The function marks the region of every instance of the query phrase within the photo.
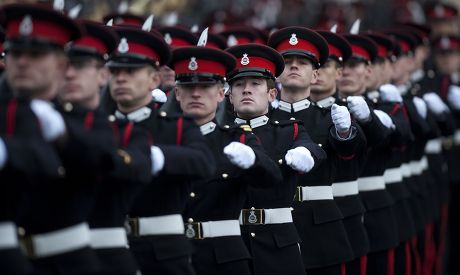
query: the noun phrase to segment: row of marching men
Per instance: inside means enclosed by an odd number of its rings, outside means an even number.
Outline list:
[[[6,274],[209,274],[433,274],[441,274],[447,222],[449,172],[446,159],[456,162],[457,148],[455,111],[459,109],[460,93],[456,86],[437,85],[434,77],[420,73],[425,56],[418,56],[426,45],[426,33],[414,27],[377,33],[338,34],[328,31],[315,31],[302,27],[288,27],[274,32],[266,44],[240,44],[224,50],[208,47],[205,32],[196,45],[171,49],[163,35],[147,27],[105,26],[91,22],[73,21],[61,13],[35,5],[11,5],[3,7],[5,35],[5,71],[2,78],[0,98],[0,173],[1,179],[0,272]],[[174,97],[183,114],[169,110],[152,96],[152,91],[161,84],[160,66],[168,65],[175,73]],[[441,68],[447,54],[458,54],[460,43],[456,37],[443,37],[432,42]],[[99,92],[102,87],[114,105],[103,103]],[[229,123],[224,125],[216,116],[218,109]]]

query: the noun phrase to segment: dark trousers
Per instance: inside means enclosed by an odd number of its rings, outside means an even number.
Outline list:
[[[394,275],[394,249],[390,249],[392,250],[387,250],[375,252],[368,254],[367,269],[367,275]]]
[[[346,265],[344,264],[340,264],[336,265],[325,267],[311,269],[307,269],[306,272],[309,275],[346,275]]]

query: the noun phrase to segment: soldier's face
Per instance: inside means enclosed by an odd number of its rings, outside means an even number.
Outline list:
[[[169,67],[165,65],[160,67],[159,72],[161,80],[161,87],[166,91],[174,87],[175,85],[175,72]]]
[[[160,80],[157,70],[150,66],[146,66],[138,68],[109,68],[110,74],[110,78],[109,83],[111,96],[119,105],[134,108],[143,106],[147,104],[152,100],[151,91],[159,86]]]
[[[196,118],[197,123],[201,125],[210,121],[214,118],[218,103],[224,99],[224,91],[223,84],[219,83],[213,84],[203,84],[181,85],[177,85],[175,90],[176,98],[179,102],[183,112]]]
[[[370,90],[374,90],[378,88],[380,84],[383,71],[383,67],[382,64],[384,63],[375,63],[371,65],[372,69],[372,73],[367,77],[367,89]]]
[[[58,89],[62,86],[64,74],[67,64],[67,60],[64,54],[58,51],[16,50],[13,49],[8,52],[5,58],[6,74],[6,78],[10,86],[15,93],[19,95],[31,98],[39,98],[47,100],[53,99],[57,95]]]
[[[413,61],[413,57],[407,56],[400,56],[392,65],[392,80],[397,84],[401,84],[407,82],[411,72],[413,71],[414,62]]]
[[[323,94],[330,94],[331,92],[335,92],[336,88],[336,81],[340,78],[342,74],[342,70],[339,65],[336,61],[331,59],[329,60],[322,66],[318,69],[317,78],[316,82],[311,87],[311,93],[320,95]]]
[[[243,77],[238,79],[237,79],[231,83],[231,92],[229,97],[230,101],[233,105],[235,110],[239,117],[246,119],[248,119],[268,113],[268,105],[275,100],[277,92],[275,88],[268,89],[267,80],[263,78],[253,77]]]
[[[435,54],[435,62],[436,66],[442,74],[451,74],[459,71],[460,69],[460,52],[456,51],[440,51]]]
[[[338,90],[342,93],[346,95],[360,95],[364,93],[366,89],[367,79],[372,72],[371,67],[365,63],[361,61],[353,60],[348,60],[344,65],[343,72],[342,76],[338,82]]]
[[[316,79],[316,71],[313,66],[312,62],[307,58],[299,56],[287,56],[284,58],[285,62],[285,68],[282,74],[277,78],[281,83],[283,88],[297,90],[304,90],[309,88],[311,84],[315,83]]]
[[[90,57],[88,58],[72,58],[66,72],[64,86],[59,95],[60,99],[65,102],[69,102],[81,104],[88,107],[87,104],[91,102],[96,102],[98,104],[100,88],[107,84],[108,80],[108,70],[104,67],[102,63],[94,58]]]

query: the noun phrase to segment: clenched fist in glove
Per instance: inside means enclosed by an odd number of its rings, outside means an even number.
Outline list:
[[[303,147],[296,147],[296,148],[288,150],[285,156],[285,160],[287,165],[288,165],[296,171],[305,173],[310,171],[313,168],[314,164],[314,160],[310,152],[307,148]]]
[[[438,115],[449,111],[448,107],[436,93],[431,92],[424,95],[423,98],[427,104],[428,109],[434,113],[434,114]]]
[[[350,96],[347,98],[348,106],[350,112],[354,117],[354,118],[360,122],[367,122],[371,119],[370,114],[370,110],[368,105],[362,96]]]
[[[416,97],[413,98],[413,102],[419,115],[424,119],[426,119],[427,115],[427,106],[424,100],[419,97],[414,96]]]
[[[383,85],[379,88],[380,92],[380,97],[382,101],[387,102],[392,102],[399,103],[403,102],[400,92],[396,86],[392,84],[386,84],[384,85]]]
[[[348,110],[345,106],[340,106],[336,104],[333,104],[331,108],[331,113],[332,121],[334,124],[336,129],[339,134],[344,135],[348,134],[351,126],[351,119],[350,114]]]
[[[386,113],[380,110],[374,110],[374,112],[375,114],[386,128],[394,129],[395,127],[395,126],[390,116]]]
[[[163,153],[161,149],[157,146],[151,146],[151,169],[152,175],[156,175],[157,174],[164,168],[165,158]]]
[[[167,101],[167,97],[165,93],[160,89],[155,89],[151,91],[152,97],[155,102],[164,103]]]
[[[450,105],[456,110],[460,110],[460,87],[455,85],[451,85],[449,88],[448,92],[448,96],[447,98]]]
[[[238,142],[231,142],[231,143],[224,147],[224,153],[230,161],[233,164],[243,169],[247,169],[254,165],[256,157],[254,152],[252,148],[242,143]]]
[[[41,127],[42,135],[46,141],[54,141],[61,136],[66,132],[66,128],[64,120],[60,113],[53,108],[49,103],[43,100],[37,99],[31,100],[30,106],[32,110],[37,117],[39,121]]]

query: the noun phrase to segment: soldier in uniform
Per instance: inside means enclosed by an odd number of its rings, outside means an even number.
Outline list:
[[[207,178],[213,175],[214,169],[213,157],[203,137],[191,118],[178,115],[170,115],[155,108],[150,91],[160,83],[158,72],[159,66],[166,64],[170,56],[170,51],[162,36],[153,31],[148,32],[132,28],[116,28],[120,41],[117,49],[107,64],[111,75],[109,83],[111,94],[117,104],[116,117],[127,119],[141,126],[149,132],[149,139],[152,144],[152,174],[156,176],[151,184],[147,185],[135,199],[134,205],[130,212],[130,247],[136,258],[143,274],[195,274],[190,262],[191,246],[184,234],[184,225],[182,216],[190,190],[189,180]]]
[[[344,64],[342,77],[338,83],[339,97],[346,101],[351,113],[363,130],[367,138],[369,148],[366,163],[358,180],[359,193],[367,211],[364,216],[364,224],[369,237],[370,249],[367,259],[367,274],[386,274],[393,271],[394,255],[393,249],[398,244],[396,224],[392,207],[393,201],[386,187],[383,176],[386,166],[387,143],[389,138],[391,123],[384,123],[383,118],[388,116],[380,110],[374,111],[368,104],[366,100],[371,93],[365,94],[368,83],[368,79],[372,73],[370,65],[377,55],[377,46],[369,39],[361,35],[346,34],[345,38],[352,46],[352,57]]]
[[[134,258],[129,250],[124,223],[133,200],[145,183],[149,183],[151,174],[150,155],[150,148],[147,136],[144,130],[138,127],[133,127],[132,122],[122,121],[109,121],[106,114],[100,105],[100,90],[108,83],[108,69],[104,66],[106,58],[117,48],[118,38],[115,32],[109,28],[98,23],[81,20],[80,24],[86,31],[84,36],[70,45],[67,50],[70,63],[65,75],[65,83],[59,95],[59,99],[67,116],[71,117],[75,124],[82,126],[98,145],[98,150],[107,150],[106,169],[95,172],[98,176],[97,183],[97,195],[88,220],[90,228],[90,242],[101,263],[100,270],[97,274],[135,274],[138,268]]]
[[[190,238],[197,250],[192,259],[197,274],[251,274],[249,267],[249,254],[241,236],[238,218],[242,207],[247,198],[247,191],[250,186],[263,189],[281,182],[281,173],[275,162],[271,160],[260,145],[256,136],[252,133],[249,125],[223,126],[216,125],[215,114],[218,104],[224,97],[224,91],[223,82],[226,74],[235,68],[235,58],[229,54],[220,50],[201,47],[185,47],[173,51],[172,65],[177,76],[176,96],[185,114],[193,115],[217,161],[218,170],[211,178],[193,182],[189,202],[184,214],[186,221],[186,235]]]
[[[366,256],[369,250],[369,243],[366,230],[362,221],[365,209],[358,192],[358,184],[357,180],[365,163],[367,151],[367,144],[362,144],[352,160],[343,159],[339,159],[338,163],[336,179],[332,186],[334,198],[344,216],[343,222],[354,254],[354,260],[347,263],[346,270],[348,274],[365,274],[366,270]],[[318,80],[312,85],[310,99],[314,102],[323,106],[327,106],[335,103],[346,106],[346,102],[337,101],[337,82],[340,78],[342,74],[342,65],[351,57],[352,51],[350,44],[340,35],[326,31],[318,31],[319,34],[325,38],[328,43],[329,51],[329,58],[325,64],[318,69]],[[359,126],[358,130],[363,134]]]
[[[434,38],[444,35],[458,35],[460,30],[458,24],[458,11],[454,4],[433,2],[428,4],[425,9],[425,14],[429,25],[431,29],[431,37]]]
[[[358,135],[357,129],[352,124],[349,111],[345,107],[334,104],[324,107],[309,100],[311,83],[316,81],[316,69],[328,59],[328,44],[317,32],[301,27],[287,27],[272,34],[269,39],[268,45],[274,48],[284,56],[286,66],[279,78],[282,85],[281,99],[278,108],[273,110],[271,117],[277,120],[289,119],[293,117],[302,121],[313,140],[327,152],[327,160],[312,172],[299,178],[299,194],[294,205],[294,221],[301,236],[302,242],[301,248],[305,267],[308,274],[340,274],[345,272],[345,262],[352,260],[353,255],[346,231],[342,222],[343,216],[333,198],[332,185],[335,179],[337,167],[337,160],[342,159],[352,159],[363,144],[362,136]]]
[[[307,173],[322,162],[326,156],[325,152],[309,138],[301,122],[297,120],[275,121],[268,120],[269,104],[276,98],[275,77],[282,73],[284,66],[284,61],[281,55],[275,50],[266,46],[255,44],[245,44],[232,47],[226,50],[237,58],[237,68],[227,76],[230,86],[230,93],[229,97],[237,113],[236,124],[249,123],[272,159],[278,163],[283,175],[283,181],[268,189],[263,190],[253,187],[249,189],[247,201],[240,217],[244,239],[252,255],[252,268],[253,274],[306,274],[298,246],[300,239],[292,218],[291,210],[292,200],[297,190],[297,183],[298,173]]]

